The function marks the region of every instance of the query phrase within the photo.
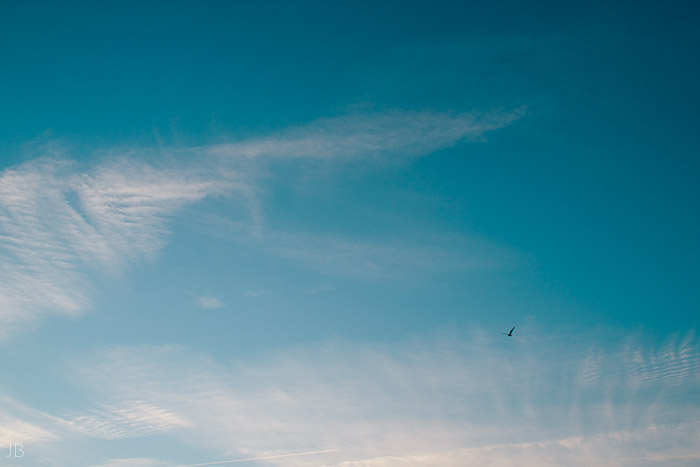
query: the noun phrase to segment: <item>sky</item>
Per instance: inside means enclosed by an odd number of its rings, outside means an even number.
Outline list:
[[[371,467],[408,466],[688,466],[700,463],[700,273],[700,172],[699,13],[695,2],[400,1],[366,2],[207,1],[27,2],[0,0],[0,466],[162,467],[216,465]]]

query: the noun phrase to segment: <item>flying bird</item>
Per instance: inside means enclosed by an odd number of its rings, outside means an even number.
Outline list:
[[[514,326],[509,332],[510,333],[500,333],[507,336],[512,337],[513,334],[512,334],[515,328]]]

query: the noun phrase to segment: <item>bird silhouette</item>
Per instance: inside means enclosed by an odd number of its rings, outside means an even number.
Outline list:
[[[501,333],[501,334],[511,337],[514,335],[512,334],[515,328],[514,326],[509,332],[510,333]]]

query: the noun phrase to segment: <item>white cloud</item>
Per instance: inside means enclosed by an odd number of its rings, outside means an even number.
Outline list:
[[[586,350],[575,342],[543,338],[536,329],[521,328],[519,333],[533,338],[500,338],[477,333],[466,339],[452,333],[391,345],[355,344],[335,341],[237,361],[218,361],[201,352],[174,346],[126,346],[107,349],[77,361],[67,377],[93,395],[93,402],[78,410],[49,415],[0,396],[0,443],[23,443],[39,460],[36,465],[75,465],[71,452],[95,456],[89,440],[125,443],[156,435],[162,441],[178,445],[178,453],[187,452],[187,445],[204,462],[326,450],[336,451],[306,456],[265,459],[267,465],[304,466],[310,462],[337,467],[417,465],[571,466],[598,465],[622,466],[693,465],[700,457],[700,426],[696,401],[700,390],[699,367],[694,364],[700,357],[700,342],[693,333],[671,337],[659,347],[644,346],[642,338],[629,337],[618,347]],[[182,464],[174,451],[168,462],[152,458],[109,459],[99,465],[137,465],[150,466]],[[652,368],[653,378],[639,378],[639,368]]]
[[[501,112],[448,114],[428,111],[418,112],[389,111],[384,113],[356,114],[318,120],[304,127],[291,128],[271,136],[207,148],[214,155],[256,158],[260,157],[285,158],[308,157],[328,159],[332,158],[361,157],[393,153],[410,156],[417,156],[451,146],[465,139],[481,139],[485,133],[508,125],[523,115],[525,111],[519,110]]]
[[[520,443],[492,445],[407,456],[387,456],[356,461],[341,462],[337,467],[398,467],[403,466],[430,467],[438,465],[448,467],[460,467],[466,465],[475,465],[487,467],[556,467],[564,465],[569,466],[630,466],[695,465],[700,458],[700,454],[696,447],[700,430],[700,423],[690,423],[671,427],[651,427],[625,432],[604,433],[585,437],[575,437]],[[660,439],[677,441],[663,443],[660,449],[656,446]]]
[[[173,467],[173,464],[165,461],[149,458],[123,458],[121,459],[109,459],[102,463],[93,465],[92,467]]]
[[[385,242],[371,242],[330,235],[313,235],[301,233],[281,232],[267,232],[256,239],[263,250],[275,255],[295,260],[313,269],[359,278],[392,278],[437,271],[466,271],[499,269],[508,264],[514,264],[515,254],[478,237],[456,236],[445,235],[438,238],[423,238],[416,242],[408,242],[399,237]]]
[[[380,113],[356,114],[320,119],[304,127],[291,128],[270,136],[229,144],[224,144],[208,148],[209,152],[216,155],[255,158],[296,158],[300,157],[323,158],[337,158],[373,156],[392,153],[407,156],[418,156],[451,146],[465,139],[481,139],[485,133],[507,126],[525,113],[523,109],[507,111],[479,112],[451,114],[428,111],[388,111]]]
[[[649,363],[666,350],[649,349],[631,338],[622,348],[588,352],[569,342],[484,338],[463,339],[449,334],[427,340],[388,346],[372,346],[335,342],[235,363],[216,361],[204,354],[177,347],[118,347],[79,362],[79,378],[99,394],[100,404],[116,407],[138,396],[143,404],[158,407],[189,423],[170,433],[176,440],[210,448],[213,461],[226,458],[268,456],[316,450],[338,449],[314,461],[328,465],[348,466],[431,465],[458,465],[466,459],[480,465],[652,465],[677,458],[698,459],[700,434],[697,406],[692,403],[700,392],[699,369],[691,365],[680,380],[669,360],[658,367],[668,369],[667,377],[638,381],[627,358],[631,349]],[[700,356],[700,342],[690,334],[676,347],[693,362]],[[600,374],[613,375],[599,378],[581,377],[590,373],[590,355],[602,353]],[[308,460],[289,458],[279,465],[308,465]],[[537,332],[522,328],[521,333]]]
[[[627,370],[627,376],[632,383],[639,385],[660,381],[667,385],[674,384],[682,385],[690,380],[700,384],[700,355],[697,351],[695,333],[690,331],[682,340],[677,333],[662,348],[646,355],[639,349],[632,347],[628,348],[624,358]]]
[[[340,158],[382,154],[420,155],[470,139],[481,139],[486,132],[506,126],[523,114],[520,110],[507,112],[447,114],[426,111],[416,112],[389,111],[382,113],[350,115],[318,120],[304,127],[293,128],[267,137],[250,139],[229,144],[175,150],[180,156],[154,155],[148,150],[124,150],[88,167],[57,157],[55,148],[46,151],[49,156],[0,171],[0,339],[12,333],[17,326],[47,315],[77,315],[91,306],[91,275],[96,271],[109,273],[122,270],[128,264],[153,257],[165,242],[169,221],[183,206],[197,202],[210,195],[239,195],[238,201],[247,206],[256,229],[262,231],[256,179],[259,169],[246,161],[293,157]],[[340,239],[321,239],[278,235],[267,233],[265,249],[278,255],[298,259],[309,265],[343,269],[350,275],[365,274],[369,271],[381,276],[387,274],[387,269],[403,268],[407,255],[390,247],[345,242]],[[419,262],[444,262],[443,252],[429,248],[412,250],[412,256]]]
[[[256,290],[249,290],[244,293],[245,296],[250,297],[260,297],[270,295],[270,291],[266,290],[258,289],[254,289]]]
[[[456,272],[490,271],[507,269],[516,266],[522,259],[516,251],[478,236],[448,234],[425,236],[413,234],[410,240],[400,235],[387,239],[366,239],[340,235],[275,230],[264,228],[251,228],[239,222],[218,218],[208,219],[210,225],[215,225],[214,231],[223,241],[234,241],[266,254],[288,259],[309,269],[335,275],[369,280],[404,279],[409,277],[449,271]]]
[[[37,443],[55,442],[61,440],[61,432],[60,419],[26,406],[0,392],[0,446],[3,450],[11,445],[18,444],[27,446]]]
[[[167,220],[178,208],[224,188],[224,182],[203,179],[199,174],[180,170],[158,169],[147,164],[124,159],[84,172],[77,171],[75,163],[45,159],[40,159],[3,172],[0,176],[0,320],[4,334],[10,332],[8,325],[29,321],[43,314],[77,314],[89,306],[89,281],[85,272],[92,270],[115,271],[132,261],[150,257],[162,246]]]
[[[12,417],[3,416],[0,425],[0,444],[3,448],[11,446],[13,444],[26,444],[40,442],[53,441],[57,439],[55,435],[48,431],[35,425],[26,422]]]
[[[188,426],[188,422],[173,412],[141,401],[123,401],[117,406],[104,405],[73,416],[64,422],[70,429],[96,438],[107,439],[116,439],[145,436],[169,431],[181,427]]]
[[[197,299],[196,303],[199,307],[207,309],[218,309],[224,307],[224,305],[218,298],[209,296],[204,296]]]

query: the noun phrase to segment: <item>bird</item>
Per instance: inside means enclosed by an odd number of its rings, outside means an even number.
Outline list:
[[[515,328],[514,326],[509,332],[510,333],[501,333],[501,334],[511,337],[514,335],[512,334]]]

